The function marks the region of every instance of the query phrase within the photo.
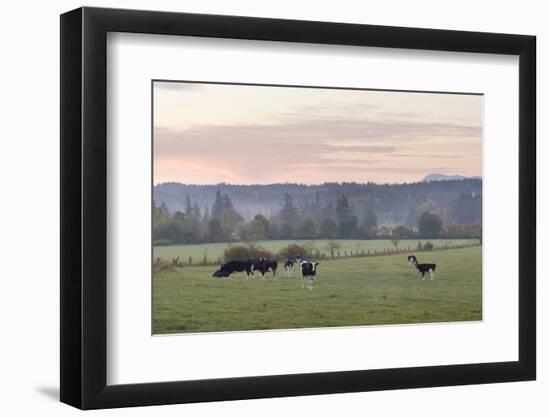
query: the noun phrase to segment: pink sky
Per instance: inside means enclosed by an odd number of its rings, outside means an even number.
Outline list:
[[[418,181],[429,173],[458,174],[469,176],[482,176],[482,133],[483,97],[478,95],[438,94],[257,86],[163,82],[154,82],[154,183],[175,182],[199,184],[231,183],[240,184],[261,184],[287,182],[314,184],[345,181],[389,183]]]

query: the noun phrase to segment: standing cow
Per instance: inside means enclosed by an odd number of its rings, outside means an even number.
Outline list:
[[[425,280],[425,274],[429,272],[430,274],[430,280],[434,280],[434,275],[436,275],[436,264],[416,264],[416,266],[418,270],[422,275],[423,280]]]
[[[314,283],[316,278],[317,272],[317,267],[319,266],[319,262],[312,262],[302,259],[300,262],[301,277],[302,283],[302,288],[305,288],[305,284],[307,283],[308,289],[312,289]]]
[[[290,277],[292,274],[292,270],[294,265],[294,261],[290,259],[287,259],[284,264],[284,266],[286,277]]]

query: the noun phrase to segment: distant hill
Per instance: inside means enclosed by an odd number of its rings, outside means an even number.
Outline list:
[[[451,181],[455,180],[472,179],[480,179],[480,177],[468,177],[460,175],[448,175],[436,173],[431,173],[433,174],[426,175],[422,180],[423,182],[442,181]]]

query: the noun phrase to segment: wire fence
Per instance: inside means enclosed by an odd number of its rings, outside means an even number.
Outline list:
[[[405,246],[392,248],[374,249],[335,250],[330,253],[322,252],[319,250],[311,250],[309,256],[316,260],[330,259],[339,260],[354,258],[388,256],[407,253],[410,254],[421,252],[429,252],[456,249],[460,249],[469,247],[480,246],[479,242],[466,243],[460,244],[446,244],[435,246],[429,242],[422,244],[420,243],[415,246]],[[202,257],[184,256],[178,256],[169,258],[155,257],[153,264],[153,272],[172,270],[176,268],[198,266],[218,266],[231,259],[224,260],[223,256],[218,256],[210,258],[205,253]],[[276,259],[276,255],[271,256]]]

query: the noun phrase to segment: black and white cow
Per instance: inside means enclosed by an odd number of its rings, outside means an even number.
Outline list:
[[[249,258],[248,261],[251,265],[252,277],[256,277],[256,271],[259,271],[262,276],[264,275],[267,269],[266,270],[266,265],[264,265],[264,259],[262,258]]]
[[[415,255],[410,255],[407,257],[409,266],[412,266],[418,264],[418,263],[417,259]]]
[[[292,274],[292,270],[294,265],[294,261],[290,260],[292,259],[287,259],[284,264],[284,266],[286,277],[290,277]]]
[[[434,280],[434,273],[436,276],[436,264],[418,264],[417,262],[416,267],[418,270],[422,275],[423,280],[425,280],[425,274],[429,272],[430,274],[430,280]]]
[[[254,271],[259,271],[263,279],[267,271],[271,270],[274,276],[275,277],[278,265],[277,261],[264,258],[259,258],[254,260],[249,260],[251,263],[251,268],[254,276]]]
[[[232,274],[238,272],[242,272],[246,271],[247,277],[252,275],[251,265],[249,261],[239,261],[233,260],[235,261],[230,261],[225,264],[221,265],[220,269],[218,271],[214,272],[212,276],[220,278],[223,277],[228,277]]]
[[[317,271],[316,269],[319,264],[320,263],[316,262],[302,261],[301,265],[302,277],[305,278],[313,279],[316,275]]]
[[[304,289],[306,281],[309,289],[312,289],[312,286],[316,278],[317,272],[317,268],[320,262],[312,262],[302,259],[299,265],[300,265],[302,285]]]

